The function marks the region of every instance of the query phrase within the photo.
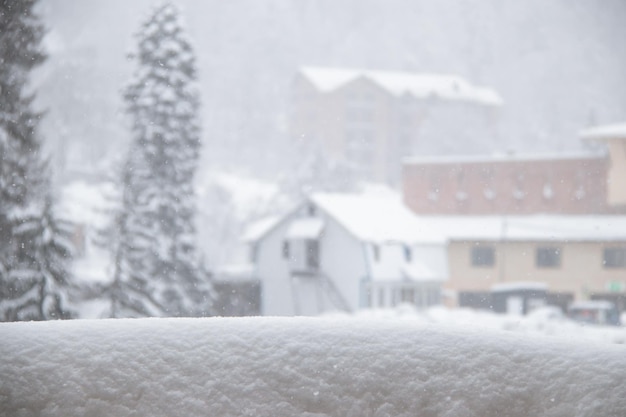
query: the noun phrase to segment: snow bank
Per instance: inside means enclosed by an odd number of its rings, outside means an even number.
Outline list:
[[[626,412],[626,352],[623,346],[611,345],[582,346],[546,338],[533,338],[512,333],[442,329],[414,321],[367,320],[332,318],[252,318],[248,319],[144,319],[0,324],[0,416],[202,416],[481,416],[623,416]]]

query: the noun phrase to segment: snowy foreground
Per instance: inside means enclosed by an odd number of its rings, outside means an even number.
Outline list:
[[[426,324],[417,320],[330,317],[324,318],[155,319],[12,323],[0,324],[0,416],[377,416],[626,416],[626,347],[615,344],[571,341],[544,336]]]

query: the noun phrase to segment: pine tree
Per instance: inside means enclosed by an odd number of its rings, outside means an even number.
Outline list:
[[[0,309],[0,320],[8,321],[21,320],[40,320],[69,317],[66,301],[70,282],[67,268],[70,252],[69,229],[55,218],[49,189],[48,168],[41,156],[40,144],[36,130],[41,114],[33,110],[34,95],[27,93],[28,77],[31,70],[44,61],[45,57],[39,46],[45,30],[32,10],[37,0],[12,1],[0,0],[0,202]]]
[[[205,314],[208,307],[206,286],[208,279],[197,258],[194,225],[195,207],[193,184],[200,148],[200,131],[197,117],[199,102],[196,86],[195,58],[190,43],[184,35],[176,8],[168,4],[157,7],[153,14],[142,26],[138,36],[138,51],[134,57],[138,65],[134,78],[126,89],[124,97],[132,123],[133,142],[123,176],[122,208],[116,219],[117,233],[119,237],[114,254],[116,267],[110,292],[113,316],[176,316]]]

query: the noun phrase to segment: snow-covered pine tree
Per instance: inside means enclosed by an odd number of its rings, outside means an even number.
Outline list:
[[[49,189],[48,168],[42,159],[36,128],[41,115],[32,109],[34,95],[27,92],[28,76],[33,68],[43,62],[45,56],[39,46],[44,33],[44,28],[33,11],[36,0],[13,1],[0,0],[0,202],[0,309],[0,320],[6,321],[25,320],[42,320],[54,318],[65,318],[69,316],[65,300],[70,283],[67,268],[70,247],[66,227],[55,219]]]
[[[208,275],[200,265],[195,244],[195,206],[193,184],[200,148],[200,132],[198,120],[199,96],[196,84],[195,56],[180,22],[177,9],[169,3],[157,7],[152,15],[142,26],[138,34],[137,67],[134,78],[125,90],[124,97],[132,125],[133,142],[124,172],[122,206],[116,222],[120,237],[115,254],[116,269],[112,289],[112,314],[119,316],[185,316],[206,314],[210,304]]]

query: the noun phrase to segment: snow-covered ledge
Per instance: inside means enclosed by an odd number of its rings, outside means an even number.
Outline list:
[[[345,318],[269,318],[217,319],[155,319],[80,321],[0,324],[0,417],[8,416],[248,416],[521,416],[626,416],[626,351],[623,346],[602,344],[585,345],[546,337],[482,330],[464,330],[447,326],[437,327],[418,322]]]

